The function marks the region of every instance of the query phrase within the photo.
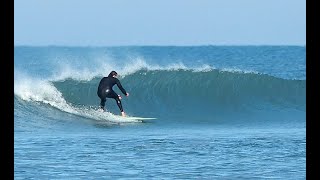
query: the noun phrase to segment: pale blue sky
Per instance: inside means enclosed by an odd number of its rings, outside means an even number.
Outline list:
[[[14,0],[14,45],[35,45],[98,46],[145,45],[306,45],[306,0]]]

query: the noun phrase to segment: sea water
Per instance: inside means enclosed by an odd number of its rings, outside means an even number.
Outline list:
[[[14,46],[14,179],[21,179],[246,179],[306,179],[306,46],[126,46],[114,47]],[[108,75],[113,69],[118,72],[120,82],[130,95],[126,98],[116,86],[112,88],[123,97],[122,104],[127,116],[156,117],[156,120],[140,121],[125,121],[109,117],[106,113],[98,111],[100,100],[97,95],[97,87],[101,78]],[[107,99],[106,106],[107,111],[121,115],[114,99]]]

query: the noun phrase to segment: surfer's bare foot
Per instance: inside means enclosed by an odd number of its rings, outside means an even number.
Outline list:
[[[121,115],[124,117],[127,115],[123,112],[121,112]]]
[[[106,111],[103,109],[105,108],[100,106],[98,110],[102,112]]]

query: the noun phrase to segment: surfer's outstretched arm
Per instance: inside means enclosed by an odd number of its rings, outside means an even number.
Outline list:
[[[122,86],[119,80],[117,78],[116,83],[118,87],[124,95],[128,96],[129,95],[126,91]]]

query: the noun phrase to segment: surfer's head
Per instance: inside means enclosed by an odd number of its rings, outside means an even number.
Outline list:
[[[109,77],[117,76],[117,72],[115,71],[111,71],[108,76]]]

